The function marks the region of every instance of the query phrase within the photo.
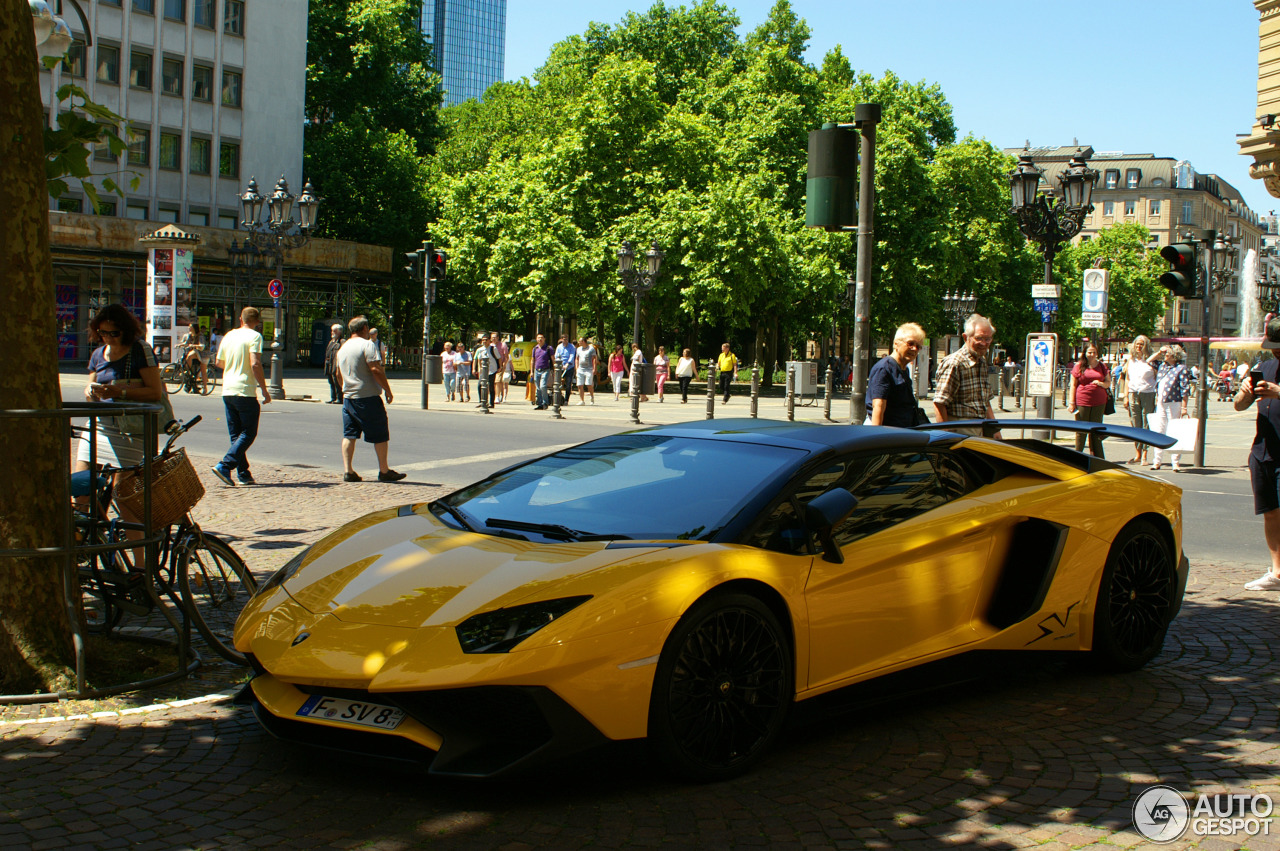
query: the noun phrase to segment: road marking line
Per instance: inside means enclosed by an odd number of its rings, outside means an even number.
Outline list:
[[[397,469],[411,471],[419,471],[434,470],[456,466],[522,457],[536,457],[569,448],[577,443],[565,443],[538,447],[509,450],[480,454],[459,458],[397,465]]]

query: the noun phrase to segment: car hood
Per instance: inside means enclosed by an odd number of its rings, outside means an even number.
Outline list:
[[[377,512],[339,530],[315,546],[304,559],[302,568],[284,584],[289,595],[314,615],[328,613],[345,622],[414,628],[454,624],[475,613],[517,604],[523,600],[555,596],[555,583],[638,555],[644,547],[609,548],[607,541],[556,543],[533,542],[460,531],[444,525],[421,505],[412,512]]]

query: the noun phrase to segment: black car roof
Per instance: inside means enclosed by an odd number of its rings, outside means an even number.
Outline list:
[[[743,418],[700,421],[659,426],[644,431],[651,433],[667,434],[702,439],[721,439],[730,441],[792,446],[817,451],[825,449],[845,450],[872,450],[952,443],[960,437],[946,432],[929,432],[890,427],[835,425]]]

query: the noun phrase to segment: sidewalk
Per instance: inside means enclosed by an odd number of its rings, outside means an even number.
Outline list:
[[[1239,468],[1247,466],[1247,457],[1254,433],[1255,411],[1235,412],[1230,402],[1217,402],[1211,393],[1205,455],[1206,467]],[[654,395],[640,406],[640,422],[646,426],[706,420],[707,413],[707,388],[705,379],[690,386],[689,402],[681,405],[677,383],[668,383],[665,402],[659,403]],[[578,405],[576,392],[568,404],[561,407],[561,416],[569,420],[617,423],[620,427],[630,425],[630,399],[625,394],[615,403],[611,390],[598,387],[594,404]],[[322,403],[329,398],[329,384],[319,368],[286,368],[282,378],[288,400]],[[832,399],[830,421],[825,418],[822,398],[798,400],[793,412],[795,421],[840,424],[850,423],[850,403],[848,394],[838,394]],[[397,410],[421,409],[422,385],[418,374],[396,370],[389,375]],[[471,403],[447,402],[442,385],[429,385],[428,410],[465,416],[485,416],[479,408],[475,381],[471,382]],[[524,384],[515,384],[506,402],[495,405],[491,415],[550,419],[553,411],[537,411],[524,397]],[[714,399],[715,418],[750,417],[750,382],[734,385],[731,400],[726,406],[718,395]],[[759,419],[785,420],[784,387],[762,388],[757,404]],[[999,409],[1000,396],[992,400],[997,419],[1022,419],[1024,413],[1010,396],[1005,398],[1005,410]],[[64,364],[60,369],[63,391],[81,386],[83,370]],[[1108,441],[1105,447],[1111,460],[1126,461],[1131,447],[1120,448],[1115,441]],[[1122,407],[1105,422],[1127,426],[1128,414]],[[1073,418],[1058,404],[1053,413],[1059,419]],[[919,402],[933,419],[933,406],[927,398]],[[1072,444],[1074,436],[1058,435],[1057,443]],[[1191,465],[1192,456],[1189,452],[1182,459],[1183,467]]]

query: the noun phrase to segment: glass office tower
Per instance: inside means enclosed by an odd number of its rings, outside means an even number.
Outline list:
[[[471,99],[479,99],[490,85],[503,79],[504,69],[506,0],[423,0],[420,28],[434,48],[436,66],[443,80],[444,104],[451,105]]]

